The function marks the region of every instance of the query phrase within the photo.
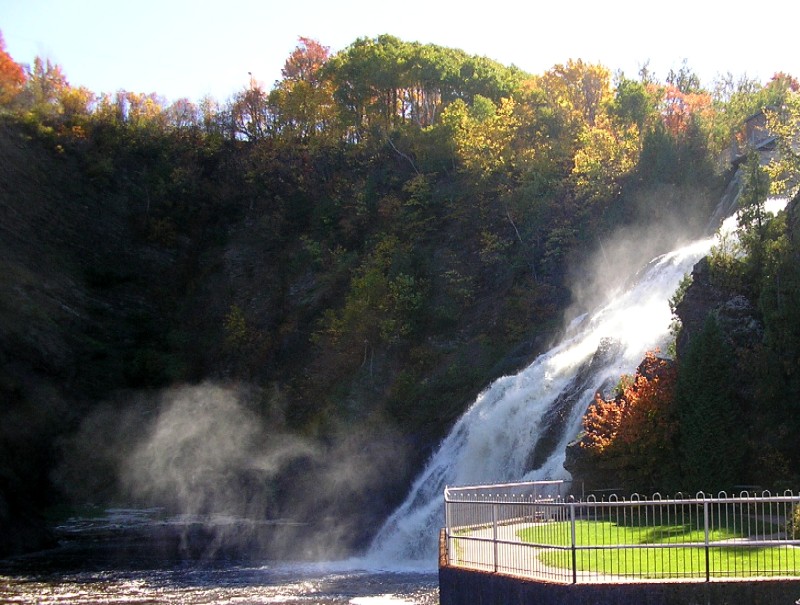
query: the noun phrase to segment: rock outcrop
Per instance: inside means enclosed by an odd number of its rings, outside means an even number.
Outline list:
[[[711,272],[709,260],[706,256],[696,264],[692,273],[692,284],[686,291],[683,298],[677,306],[675,312],[681,322],[682,327],[677,338],[676,347],[678,359],[685,355],[694,335],[701,330],[709,314],[715,313],[722,332],[733,348],[751,347],[762,340],[764,332],[764,327],[756,308],[750,300],[741,293],[715,285]]]

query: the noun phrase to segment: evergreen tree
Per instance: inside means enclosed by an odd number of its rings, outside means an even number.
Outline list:
[[[747,255],[747,264],[750,274],[751,281],[756,285],[760,279],[760,274],[764,260],[764,248],[766,233],[767,216],[764,205],[769,193],[770,187],[769,177],[760,164],[760,157],[758,151],[750,150],[744,168],[744,179],[742,193],[739,199],[739,208],[737,212],[737,221],[739,238]]]
[[[683,477],[686,489],[708,491],[729,490],[736,482],[741,450],[742,436],[737,429],[739,425],[731,387],[733,366],[730,348],[725,343],[715,315],[710,313],[701,332],[697,334],[690,346],[685,359],[681,363],[676,393],[676,405],[679,424],[678,433],[678,445]]]

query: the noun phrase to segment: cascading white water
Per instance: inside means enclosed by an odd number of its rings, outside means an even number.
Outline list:
[[[565,338],[549,351],[541,355],[517,375],[502,377],[489,386],[455,424],[412,487],[405,501],[389,518],[374,539],[368,558],[379,564],[394,566],[406,561],[435,565],[438,530],[443,524],[443,489],[447,486],[527,480],[569,479],[569,474],[563,467],[566,446],[579,432],[582,418],[597,389],[609,381],[617,382],[621,375],[633,373],[648,350],[663,349],[668,338],[671,315],[668,302],[682,279],[699,259],[708,254],[717,237],[708,237],[654,259],[636,275],[628,289],[615,295],[608,304],[574,321]],[[528,472],[528,461],[542,435],[543,423],[549,410],[562,394],[578,388],[580,395],[565,415],[560,440],[548,458],[536,470]],[[735,219],[728,219],[720,230],[730,232],[735,226]],[[605,346],[609,339],[616,341],[618,346]],[[576,385],[581,368],[584,375]]]

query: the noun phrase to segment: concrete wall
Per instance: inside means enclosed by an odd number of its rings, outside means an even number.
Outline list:
[[[683,582],[564,585],[539,582],[488,573],[465,570],[444,565],[439,568],[440,605],[795,605],[800,599],[800,580],[776,580],[717,582]]]

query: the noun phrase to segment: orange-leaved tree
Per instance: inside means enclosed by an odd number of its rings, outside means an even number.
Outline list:
[[[21,65],[15,62],[6,50],[4,39],[0,31],[0,105],[8,105],[21,91],[25,81],[25,73]]]
[[[676,136],[684,134],[688,131],[693,120],[707,116],[712,110],[712,97],[706,92],[684,92],[674,86],[666,86],[662,101],[662,114],[664,123],[670,133]]]
[[[659,357],[653,352],[648,352],[633,378],[623,378],[616,397],[607,401],[598,393],[584,418],[583,424],[585,433],[582,445],[596,455],[597,459],[619,469],[620,481],[634,487],[662,489],[672,482],[675,467],[673,443],[677,428],[673,410],[674,392],[677,374],[675,364]]]

